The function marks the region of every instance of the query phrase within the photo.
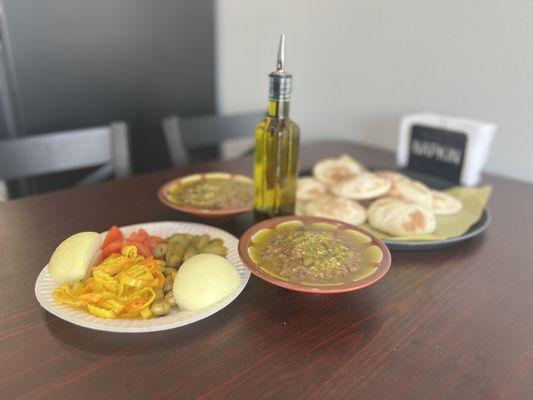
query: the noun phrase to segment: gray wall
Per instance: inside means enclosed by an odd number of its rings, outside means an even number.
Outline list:
[[[217,0],[217,99],[220,111],[229,112],[257,109],[265,104],[268,91],[267,74],[273,69],[279,32],[287,34],[287,67],[294,75],[293,115],[302,128],[303,141],[329,137],[339,137],[362,141],[392,149],[396,144],[399,118],[405,113],[428,110],[440,113],[470,117],[494,122],[499,125],[488,166],[491,171],[533,181],[531,149],[533,145],[533,2],[525,0],[499,1],[475,0],[368,0],[364,1],[342,0],[273,0],[266,2],[243,0]]]
[[[114,120],[126,120],[132,131],[135,162],[138,172],[166,166],[166,154],[163,144],[160,123],[162,117],[175,113],[182,115],[213,113],[214,106],[213,0],[3,0],[18,81],[21,106],[26,133],[30,134],[105,124]]]

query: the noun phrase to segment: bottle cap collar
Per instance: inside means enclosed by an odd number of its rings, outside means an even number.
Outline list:
[[[269,74],[270,80],[270,84],[269,99],[276,101],[289,101],[290,99],[292,88],[292,75],[284,71],[285,65],[285,35],[281,34],[278,50],[276,70]]]

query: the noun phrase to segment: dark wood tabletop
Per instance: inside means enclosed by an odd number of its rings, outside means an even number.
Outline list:
[[[163,220],[189,221],[193,219],[160,205],[155,192],[164,182],[176,176],[201,171],[223,170],[251,174],[252,158],[196,165],[179,170],[170,170],[84,188],[56,192],[0,204],[0,398],[106,399],[127,398],[152,399],[245,399],[268,398],[295,399],[533,399],[533,244],[533,185],[488,175],[484,180],[495,187],[489,205],[494,219],[488,231],[481,237],[445,250],[421,252],[394,252],[391,271],[378,283],[356,292],[333,295],[315,295],[291,292],[252,277],[241,295],[225,309],[208,318],[188,326],[158,333],[134,334],[105,333],[77,327],[42,310],[34,295],[34,282],[58,243],[77,231],[104,231],[112,224],[122,225]],[[320,158],[348,153],[370,166],[393,166],[393,154],[345,142],[322,142],[303,146],[301,166],[307,169]],[[239,236],[253,221],[249,214],[218,226]]]

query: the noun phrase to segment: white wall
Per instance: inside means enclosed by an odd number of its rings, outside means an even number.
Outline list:
[[[415,111],[430,111],[496,122],[499,127],[493,146],[488,169],[499,173],[533,181],[531,150],[533,143],[533,1],[523,0],[330,0],[217,0],[217,104],[220,112],[234,112],[257,109],[265,106],[268,93],[267,75],[274,67],[279,32],[285,32],[287,39],[287,68],[294,76],[292,116],[301,126],[304,140],[332,137],[349,138],[393,149],[396,144],[398,121],[403,114]]]

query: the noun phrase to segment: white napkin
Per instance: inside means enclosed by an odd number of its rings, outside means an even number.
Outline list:
[[[496,125],[492,123],[463,118],[439,115],[433,113],[425,112],[423,113],[411,114],[403,117],[400,125],[399,140],[397,152],[397,162],[399,166],[406,167],[409,163],[411,136],[412,127],[416,125],[464,133],[467,137],[466,145],[460,179],[460,184],[467,186],[475,186],[479,184],[481,177],[481,173],[489,155],[491,142],[497,129]]]

